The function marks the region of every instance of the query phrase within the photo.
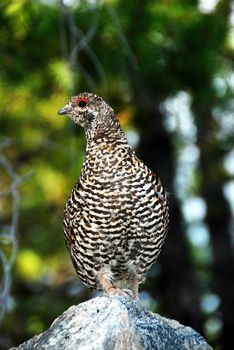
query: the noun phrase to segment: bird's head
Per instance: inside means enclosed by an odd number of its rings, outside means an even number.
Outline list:
[[[58,115],[66,115],[72,119],[76,123],[83,127],[86,131],[91,132],[98,132],[103,131],[110,126],[117,123],[117,119],[112,108],[100,97],[95,94],[84,92],[86,93],[81,93],[76,96],[72,97],[64,107],[59,110]]]

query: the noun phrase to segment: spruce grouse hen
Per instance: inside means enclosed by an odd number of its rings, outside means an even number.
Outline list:
[[[112,108],[100,97],[91,93],[82,93],[70,99],[70,101],[57,113],[61,115],[67,115],[76,123],[84,128],[87,141],[85,159],[80,176],[66,204],[64,215],[64,234],[67,247],[70,253],[73,264],[77,273],[86,286],[92,289],[103,290],[108,294],[119,294],[137,297],[139,285],[159,254],[167,233],[169,220],[167,195],[158,176],[151,171],[142,161],[138,159],[129,145],[125,135]]]

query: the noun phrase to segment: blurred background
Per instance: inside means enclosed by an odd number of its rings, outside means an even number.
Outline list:
[[[85,151],[84,132],[65,117],[57,116],[57,112],[66,102],[70,96],[83,91],[90,91],[101,95],[115,110],[132,146],[147,165],[158,173],[170,194],[171,223],[167,240],[159,259],[150,272],[147,280],[141,288],[141,303],[151,310],[190,326],[202,334],[216,350],[228,349],[233,338],[234,324],[234,115],[234,2],[229,0],[131,0],[2,0],[0,4],[0,305],[0,350],[7,349],[48,328],[52,321],[68,307],[96,296],[80,283],[73,269],[63,240],[62,219],[64,205],[79,175]]]

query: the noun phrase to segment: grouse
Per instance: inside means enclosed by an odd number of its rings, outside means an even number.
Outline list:
[[[67,104],[59,110],[58,114],[67,116],[84,128],[87,143],[84,163],[78,180],[66,204],[64,212],[64,234],[66,245],[70,253],[75,270],[83,283],[91,289],[102,290],[108,294],[130,295],[137,298],[139,285],[144,279],[147,272],[155,261],[164,242],[168,229],[169,220],[168,203],[168,197],[159,177],[146,166],[135,154],[132,150],[113,110],[103,99],[95,94],[85,92],[71,98]]]

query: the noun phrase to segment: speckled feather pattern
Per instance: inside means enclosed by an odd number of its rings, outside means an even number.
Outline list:
[[[68,116],[80,125],[84,127],[87,140],[85,159],[80,176],[67,202],[64,213],[64,237],[76,271],[83,283],[93,289],[104,289],[97,275],[100,270],[109,279],[114,287],[123,288],[131,288],[133,281],[138,284],[142,281],[159,254],[167,233],[169,220],[167,195],[158,176],[149,169],[135,154],[129,145],[125,135],[113,111],[103,99],[93,94],[83,93],[71,99],[66,108]],[[87,99],[85,108],[80,108],[76,105],[83,99]]]

